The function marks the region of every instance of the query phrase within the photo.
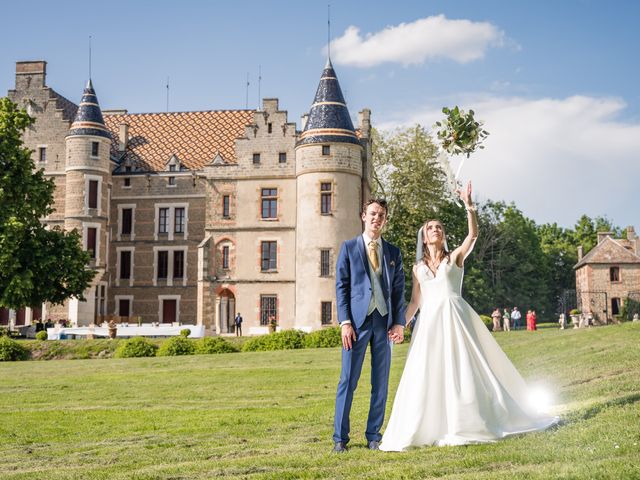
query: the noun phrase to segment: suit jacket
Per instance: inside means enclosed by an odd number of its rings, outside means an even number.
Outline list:
[[[336,266],[336,291],[338,318],[339,322],[350,320],[356,328],[360,328],[365,321],[372,294],[372,288],[369,273],[369,264],[362,235],[342,243]],[[404,312],[404,286],[405,280],[400,249],[382,239],[382,276],[381,281],[383,293],[388,309],[388,328],[394,324],[405,325]]]

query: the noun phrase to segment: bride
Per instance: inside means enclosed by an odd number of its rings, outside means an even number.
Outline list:
[[[527,385],[496,342],[478,315],[461,296],[464,260],[472,250],[478,231],[475,209],[471,201],[471,182],[464,191],[458,192],[468,212],[468,235],[460,246],[450,253],[447,248],[444,227],[438,220],[427,221],[422,228],[422,245],[418,245],[418,253],[422,249],[422,259],[413,268],[413,287],[411,300],[404,317],[409,321],[420,308],[405,366],[396,395],[390,418],[380,446],[383,451],[400,451],[412,446],[434,445],[443,446],[495,441],[508,435],[544,429],[557,422],[557,418],[538,415],[530,401]]]

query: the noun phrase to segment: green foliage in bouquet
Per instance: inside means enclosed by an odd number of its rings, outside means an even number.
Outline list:
[[[473,109],[466,112],[456,106],[452,109],[445,107],[441,110],[447,117],[446,119],[435,123],[434,127],[438,127],[437,136],[442,143],[444,150],[451,155],[464,154],[468,157],[477,149],[483,149],[482,141],[490,134],[482,128],[483,123],[475,120]]]

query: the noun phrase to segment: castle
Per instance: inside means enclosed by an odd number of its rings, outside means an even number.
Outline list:
[[[129,114],[126,110],[102,111],[90,79],[77,106],[46,85],[46,61],[16,63],[16,85],[7,96],[36,119],[24,135],[24,145],[33,150],[34,164],[55,182],[54,214],[43,220],[50,225],[79,231],[96,275],[82,302],[74,298],[59,306],[44,304],[11,313],[18,323],[28,324],[38,318],[67,319],[79,325],[97,324],[109,316],[153,322],[203,325],[208,335],[232,333],[235,313],[243,315],[245,333],[266,333],[269,322],[275,321],[280,328],[298,328],[308,331],[336,324],[334,263],[341,242],[361,232],[360,207],[369,194],[372,171],[370,110],[360,111],[358,129],[354,127],[331,62],[327,61],[308,115],[303,116],[301,131],[279,107],[277,99],[264,99],[262,110],[238,110]],[[10,312],[3,310],[0,319],[5,321]]]

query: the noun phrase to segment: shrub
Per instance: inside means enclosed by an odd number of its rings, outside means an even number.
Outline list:
[[[238,348],[234,345],[220,337],[205,337],[195,341],[195,354],[211,354],[226,353],[237,352]]]
[[[246,352],[253,351],[267,351],[274,350],[297,349],[304,348],[304,339],[307,334],[298,330],[285,330],[253,338],[243,344],[242,351]]]
[[[481,314],[480,317],[483,322],[487,328],[491,331],[493,330],[493,320],[491,316]]]
[[[158,356],[170,356],[191,355],[195,353],[195,346],[193,341],[188,339],[183,336],[176,336],[165,341],[160,347],[157,353]]]
[[[47,331],[43,330],[37,332],[35,336],[36,339],[41,341],[45,341],[49,338],[48,337]]]
[[[29,355],[29,350],[18,342],[10,338],[5,336],[0,336],[0,361],[9,361],[24,360],[28,359]]]
[[[572,315],[580,315],[581,313],[582,312],[578,309],[574,309],[570,310],[569,314]]]
[[[304,344],[305,348],[324,348],[337,347],[342,345],[341,334],[341,327],[337,326],[338,327],[330,327],[315,331],[309,334],[304,337]]]
[[[185,337],[185,338],[189,336],[191,334],[191,330],[187,328],[180,330],[180,336]]]
[[[158,349],[158,347],[150,341],[144,337],[135,337],[123,341],[119,344],[115,352],[115,357],[120,358],[147,357],[151,357],[155,356]]]

